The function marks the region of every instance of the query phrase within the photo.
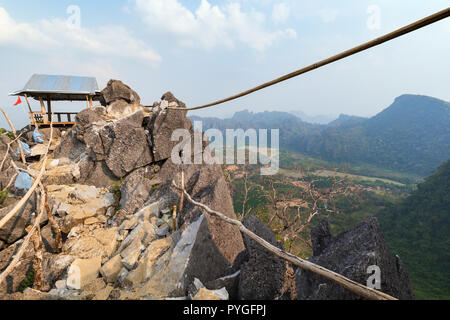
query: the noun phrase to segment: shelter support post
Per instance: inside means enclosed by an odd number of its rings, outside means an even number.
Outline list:
[[[35,120],[32,109],[31,108],[27,95],[28,94],[24,94],[25,100],[26,100],[29,111],[29,112],[31,123],[32,124],[36,127],[38,127],[38,125],[36,121]]]
[[[47,114],[44,103],[42,97],[39,97],[39,99],[41,107],[42,117],[44,125],[45,124],[48,122],[47,119]]]
[[[51,100],[49,99],[47,99],[47,105],[48,115],[47,113],[48,117],[48,121],[51,122],[54,120],[50,117],[52,117],[52,113]]]

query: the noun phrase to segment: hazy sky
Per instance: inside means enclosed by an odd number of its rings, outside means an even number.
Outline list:
[[[156,0],[100,1],[0,0],[0,104],[8,111],[17,127],[22,127],[26,122],[26,105],[11,107],[17,98],[7,96],[10,92],[21,89],[33,73],[96,76],[101,90],[111,78],[122,80],[138,92],[143,104],[151,104],[169,90],[190,107],[231,95],[300,68],[369,40],[445,8],[449,5],[449,0],[391,0],[379,1],[349,0],[296,1],[248,0]],[[299,110],[311,115],[344,113],[362,116],[372,116],[391,104],[396,96],[406,93],[430,95],[450,102],[450,18],[378,47],[238,100],[194,113],[199,115],[225,117],[245,108],[253,111],[278,110],[284,111]],[[73,102],[73,107],[82,109],[85,104]],[[7,126],[1,115],[0,126]],[[33,107],[38,110],[38,102],[32,101]]]

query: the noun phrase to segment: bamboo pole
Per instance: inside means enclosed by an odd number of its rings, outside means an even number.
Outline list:
[[[337,283],[352,292],[364,298],[372,300],[398,300],[395,298],[382,292],[367,287],[330,270],[306,260],[299,258],[276,247],[258,236],[249,230],[239,221],[228,217],[221,213],[211,209],[205,205],[192,199],[190,195],[185,190],[180,188],[172,180],[172,185],[177,189],[183,192],[187,200],[193,204],[203,209],[208,213],[230,224],[237,226],[241,232],[245,234],[249,237],[254,240],[266,249],[277,256],[303,269],[320,275],[332,281]]]
[[[178,216],[181,216],[183,208],[184,196],[184,195],[183,191],[181,191],[180,200],[179,211]],[[185,183],[184,180],[184,170],[182,170],[181,173],[181,185],[183,190],[184,190]],[[178,224],[178,218],[176,219],[177,223],[177,228],[179,227]]]
[[[0,172],[2,171],[4,163],[6,159],[12,144],[18,140],[22,135],[23,134],[22,132],[19,136],[12,141],[7,144],[7,149],[1,163],[0,164]]]
[[[17,136],[16,131],[9,117],[4,109],[0,107],[0,111],[1,110],[10,126],[14,136],[16,140],[18,139]],[[19,140],[19,149],[22,161],[25,165],[26,161],[22,146]]]
[[[24,94],[25,100],[26,100],[30,115],[30,119],[32,124],[34,124],[35,127],[38,128],[38,125],[36,121],[35,120],[33,112],[31,108],[31,106],[28,99],[27,94]]]
[[[40,171],[34,182],[32,186],[21,200],[17,203],[13,209],[0,220],[0,228],[1,228],[20,210],[32,194],[40,182],[41,179],[45,171],[46,167],[46,161],[48,156],[49,148],[51,144],[53,135],[53,127],[51,122],[50,126],[51,130],[50,134],[50,138],[49,142],[47,146],[46,152],[43,158],[43,160]]]
[[[8,266],[0,275],[0,284],[2,283],[12,270],[16,267],[24,253],[31,239],[31,238],[39,225],[44,211],[44,203],[45,202],[41,201],[39,212],[39,213],[36,218],[35,222],[33,226],[26,237],[25,238],[19,250],[15,256],[14,254],[14,257],[12,261]]]
[[[25,100],[26,98],[27,105],[29,109],[29,112],[32,113],[33,112],[30,105],[28,98],[26,94],[24,94]]]

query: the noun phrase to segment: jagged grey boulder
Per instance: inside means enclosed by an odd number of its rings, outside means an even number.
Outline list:
[[[32,269],[34,254],[34,249],[32,245],[27,247],[24,254],[22,258],[17,265],[5,279],[0,285],[0,296],[6,293],[10,294],[17,291],[21,282],[25,280],[30,273]],[[17,252],[23,241],[18,241],[0,252],[0,273],[4,271],[11,262],[14,256]]]
[[[138,94],[127,85],[122,82],[123,81],[117,80],[110,80],[107,84],[106,88],[101,91],[104,100],[103,102],[107,105],[113,102],[121,99],[129,103],[136,104],[140,104],[140,98]]]
[[[241,266],[241,270],[239,282],[238,299],[245,300],[273,300],[280,297],[286,271],[286,265],[284,260],[274,255],[244,234],[244,241],[247,253],[247,260]],[[251,231],[278,248],[283,249],[282,243],[278,242],[272,230],[260,220],[250,214],[243,220],[243,224]]]
[[[150,134],[151,139],[150,142],[153,153],[154,160],[157,161],[168,159],[170,158],[174,147],[180,142],[178,141],[171,141],[171,138],[174,131],[178,129],[184,129],[191,133],[192,133],[192,125],[190,120],[186,116],[187,111],[174,110],[166,109],[168,108],[155,107],[153,109],[153,113],[146,127]],[[171,95],[173,99],[177,100]],[[167,100],[161,100],[164,102]]]
[[[0,228],[0,240],[2,240],[9,244],[13,243],[24,236],[26,233],[25,228],[30,225],[34,224],[35,218],[35,213],[37,210],[36,201],[37,203],[37,198],[36,193],[33,193],[31,197],[27,201],[23,207],[10,219],[5,225]],[[14,203],[6,207],[0,209],[0,220],[5,216],[15,207],[16,203]],[[44,225],[47,221],[47,215],[45,212],[41,218],[41,225]]]
[[[159,166],[155,165],[151,165],[135,170],[124,179],[120,189],[121,193],[120,205],[122,209],[131,214],[135,213],[139,209],[143,207],[144,203],[146,203],[154,190],[159,186],[160,180],[157,174],[159,170]]]
[[[367,280],[372,275],[367,273],[369,266],[378,266],[381,272],[381,291],[400,299],[414,299],[406,268],[399,259],[395,260],[387,247],[378,220],[373,217],[360,224],[353,229],[342,233],[335,237],[331,237],[327,220],[322,220],[313,230],[311,234],[313,247],[313,256],[309,260],[359,283],[367,286]],[[361,298],[340,286],[320,276],[298,268],[295,275],[296,283],[297,299],[304,300],[355,300]]]
[[[132,114],[122,118],[104,127],[100,133],[103,146],[103,151],[105,155],[105,162],[109,169],[119,178],[123,177],[127,174],[136,169],[148,165],[154,161],[148,143],[148,136],[142,126],[142,122],[144,117],[143,111],[139,110]]]

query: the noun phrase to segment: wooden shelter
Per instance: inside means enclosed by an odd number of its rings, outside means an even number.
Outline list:
[[[101,96],[99,91],[97,82],[94,77],[67,76],[61,75],[52,75],[34,74],[26,84],[23,89],[9,94],[12,96],[20,96],[25,97],[29,110],[31,124],[37,126],[48,126],[52,120],[55,126],[69,126],[74,124],[75,116],[78,112],[53,112],[52,108],[52,101],[84,101],[87,108],[93,108],[93,101],[100,101]],[[28,97],[32,98],[40,102],[41,111],[33,111],[29,102]],[[52,119],[52,112],[55,117]],[[47,109],[46,107],[44,101],[47,103]]]

